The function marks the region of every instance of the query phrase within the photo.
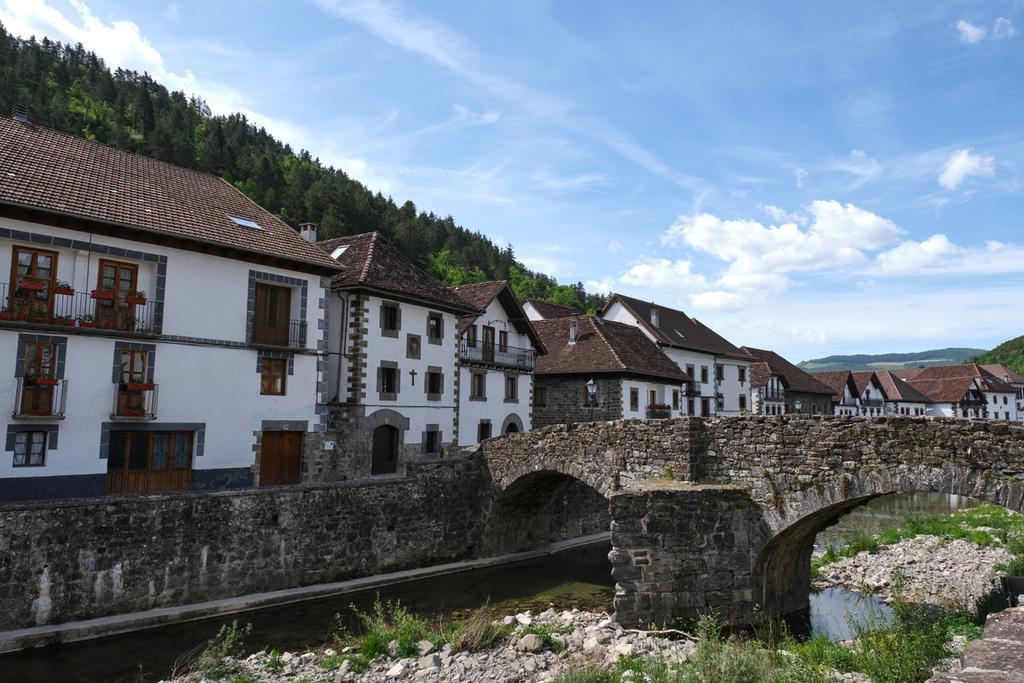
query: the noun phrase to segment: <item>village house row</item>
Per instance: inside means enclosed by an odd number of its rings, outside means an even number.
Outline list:
[[[404,257],[377,232],[317,242],[315,224],[297,232],[223,180],[50,130],[20,116],[0,117],[0,271],[10,275],[0,294],[0,403],[4,408],[6,457],[0,459],[0,502],[196,490],[217,490],[403,475],[408,464],[453,454],[491,437],[562,422],[747,414],[931,415],[1024,420],[1024,377],[1002,366],[960,366],[891,372],[807,374],[771,351],[736,346],[684,312],[614,293],[596,317],[540,301],[519,302],[504,281],[445,288]]]

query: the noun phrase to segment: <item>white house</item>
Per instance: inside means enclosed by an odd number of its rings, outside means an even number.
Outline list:
[[[459,446],[471,445],[492,436],[530,430],[532,424],[533,372],[537,355],[543,352],[543,345],[505,280],[450,287],[451,291],[477,311],[474,315],[463,316],[459,321],[460,394],[458,415],[459,429]]]
[[[963,417],[978,419],[994,419],[1018,421],[1023,417],[1017,406],[1018,389],[975,363],[958,365],[925,367],[904,373],[908,384],[929,398],[928,414],[936,416]]]
[[[602,319],[636,326],[694,381],[684,388],[684,415],[738,415],[750,408],[750,388],[749,375],[751,358],[731,343],[697,320],[688,316],[684,312],[618,294],[612,294],[601,314]]]
[[[546,350],[538,359],[535,374],[533,425],[537,427],[555,424],[625,419],[673,418],[685,414],[683,390],[689,383],[689,377],[636,327],[591,316],[572,316],[532,322]]]
[[[762,415],[803,414],[831,414],[833,390],[773,351],[744,346],[740,349],[752,358],[750,372],[753,413]]]
[[[522,308],[530,321],[542,320],[580,315],[580,311],[570,307],[534,299],[527,299],[522,304]]]
[[[860,393],[853,380],[851,371],[845,370],[841,371],[820,371],[808,373],[815,379],[833,390],[832,401],[833,413],[838,416],[855,416],[861,414],[860,399]]]
[[[1015,391],[1015,402],[1017,413],[1017,419],[1024,421],[1024,375],[1017,371],[1002,364],[984,364],[979,367],[1012,387]]]
[[[317,403],[327,398],[319,352],[326,349],[326,286],[337,265],[292,229],[223,180],[63,134],[22,120],[0,117],[0,271],[10,275],[0,286],[0,377],[0,400],[7,455],[0,459],[0,501],[61,498],[196,489],[217,489],[295,483],[303,477],[304,455],[315,447],[326,423]]]
[[[930,399],[898,376],[895,372],[887,370],[874,371],[874,375],[885,397],[885,415],[926,416],[932,403]]]
[[[331,399],[331,426],[337,452],[321,466],[325,478],[349,478],[402,473],[407,461],[442,456],[458,444],[457,410],[459,403],[457,324],[460,317],[477,313],[475,309],[405,258],[380,233],[373,232],[319,242],[320,248],[344,269],[332,279],[329,313],[328,393]]]

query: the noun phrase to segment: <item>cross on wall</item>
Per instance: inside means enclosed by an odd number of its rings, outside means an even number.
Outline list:
[[[411,369],[409,373],[411,377],[411,386],[415,386],[415,380],[417,373],[415,369]]]

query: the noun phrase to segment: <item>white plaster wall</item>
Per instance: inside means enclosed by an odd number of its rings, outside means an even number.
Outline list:
[[[665,383],[627,378],[622,381],[622,407],[624,419],[647,419],[647,409],[650,402],[649,395],[651,390],[656,391],[656,403],[672,405],[672,390],[679,390],[679,386]],[[638,410],[631,410],[630,403],[630,390],[636,388],[639,392]],[[685,398],[680,395],[680,403],[679,410],[671,410],[671,417],[678,417],[686,414]]]

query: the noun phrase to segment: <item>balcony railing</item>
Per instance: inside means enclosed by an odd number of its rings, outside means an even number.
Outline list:
[[[670,405],[663,404],[654,405],[648,406],[646,410],[646,417],[649,419],[666,419],[671,418],[671,414],[672,410]]]
[[[17,378],[17,383],[15,403],[12,413],[13,417],[20,419],[63,419],[65,414],[67,389],[67,379],[40,378],[28,376]]]
[[[158,393],[159,385],[151,383],[141,383],[139,384],[120,384],[114,392],[113,405],[111,415],[111,419],[130,420],[155,420],[157,415]]]
[[[770,389],[765,391],[764,396],[764,400],[785,401],[785,389]]]
[[[81,292],[52,288],[48,282],[41,285],[30,281],[24,280],[12,285],[8,283],[0,283],[0,321],[108,331],[132,334],[153,334],[154,306],[148,299],[108,291],[94,290],[90,292]]]
[[[841,399],[840,404],[841,406],[852,407],[856,407],[858,404],[858,399],[854,397],[845,397]]]
[[[464,338],[460,343],[460,353],[462,362],[479,363],[528,370],[533,370],[535,362],[535,353],[533,349],[508,346],[503,347],[496,344],[484,343],[478,340],[475,344],[469,344]]]
[[[864,398],[866,399],[861,399],[860,404],[863,407],[882,407],[884,404],[884,400],[879,398]]]
[[[306,344],[306,323],[302,320],[270,320],[257,316],[253,318],[252,344],[288,348],[304,348]]]
[[[962,400],[958,402],[957,406],[962,409],[976,409],[987,408],[989,404],[986,400],[980,399],[969,399],[965,400]]]
[[[694,381],[683,383],[682,388],[682,394],[686,397],[699,397],[701,393],[700,383]]]

